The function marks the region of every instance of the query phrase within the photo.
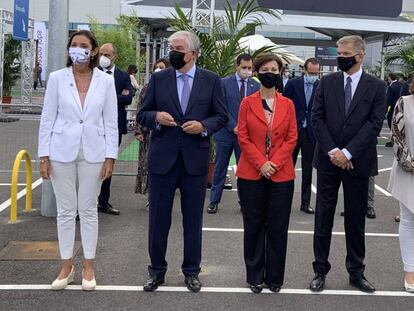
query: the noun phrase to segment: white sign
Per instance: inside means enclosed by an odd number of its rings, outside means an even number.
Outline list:
[[[90,28],[88,24],[79,24],[77,28],[78,32],[80,30],[85,30],[90,31]]]
[[[41,77],[42,81],[46,81],[47,63],[47,39],[46,24],[43,22],[35,22],[34,27],[34,39],[38,41],[37,61],[38,61],[42,69]]]

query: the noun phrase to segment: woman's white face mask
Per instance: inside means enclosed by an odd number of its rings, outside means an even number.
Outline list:
[[[91,56],[91,52],[89,49],[77,47],[70,47],[69,50],[69,56],[71,59],[73,63],[78,65],[80,64],[84,64],[88,62]]]

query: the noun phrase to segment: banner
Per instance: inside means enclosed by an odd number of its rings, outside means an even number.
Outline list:
[[[42,69],[41,77],[42,81],[46,81],[47,65],[47,39],[46,24],[43,22],[35,22],[34,27],[34,39],[38,41],[37,50],[37,60],[39,63]]]
[[[320,62],[322,66],[337,66],[337,62],[336,57],[337,59],[337,48],[335,47],[315,47],[315,56]]]

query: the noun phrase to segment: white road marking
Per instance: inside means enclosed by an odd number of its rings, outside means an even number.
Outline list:
[[[375,296],[398,297],[413,297],[413,295],[404,291],[377,291],[371,294],[355,290],[325,290],[321,292],[312,292],[308,289],[283,289],[277,294],[273,293],[268,289],[264,289],[261,294],[272,294],[276,295],[283,294],[310,295],[327,295],[350,296]],[[202,287],[200,293],[238,293],[253,294],[248,287]],[[18,285],[7,284],[5,285],[0,285],[0,290],[4,291],[17,290],[50,290],[50,285],[39,284],[27,285],[22,284]],[[143,286],[128,286],[106,285],[98,285],[95,290],[98,291],[114,291],[143,292]],[[166,286],[160,286],[155,292],[189,292],[186,287]],[[79,285],[70,285],[65,289],[68,290],[81,291],[82,287]]]
[[[11,183],[0,183],[0,186],[11,186]],[[16,185],[21,186],[26,186],[26,183],[19,183]]]
[[[0,212],[1,212],[6,209],[11,205],[11,200],[10,198],[4,202],[0,205]],[[33,184],[32,182],[32,190],[39,186],[41,184],[42,184],[43,179],[42,178],[38,178]],[[24,189],[17,193],[17,199],[19,199],[24,196],[26,195],[26,188],[24,188]]]
[[[384,172],[392,170],[392,167],[388,167],[390,168],[386,168],[378,170],[378,172]]]
[[[312,183],[311,188],[312,192],[316,194],[317,193],[317,189]]]
[[[376,184],[375,183],[375,188],[386,196],[388,197],[392,197],[392,194],[387,191]]]
[[[205,227],[201,230],[208,232],[243,232],[244,230],[245,229],[237,228],[215,228]],[[391,237],[393,238],[398,237],[398,234],[392,233],[365,233],[365,236],[374,237]],[[314,231],[293,230],[289,230],[288,233],[290,234],[294,234],[313,235]],[[344,236],[346,232],[332,232],[333,235],[338,236]]]

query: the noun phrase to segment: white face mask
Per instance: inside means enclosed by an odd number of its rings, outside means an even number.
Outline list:
[[[100,56],[99,63],[99,64],[101,67],[106,69],[107,68],[111,66],[111,60],[105,56]]]
[[[69,56],[74,64],[84,64],[88,62],[90,58],[90,50],[88,49],[77,47],[70,47],[69,50]]]
[[[158,72],[164,70],[160,68],[156,68],[154,71],[154,72]]]
[[[252,71],[248,69],[241,69],[239,72],[239,74],[242,79],[246,79],[252,76]]]

